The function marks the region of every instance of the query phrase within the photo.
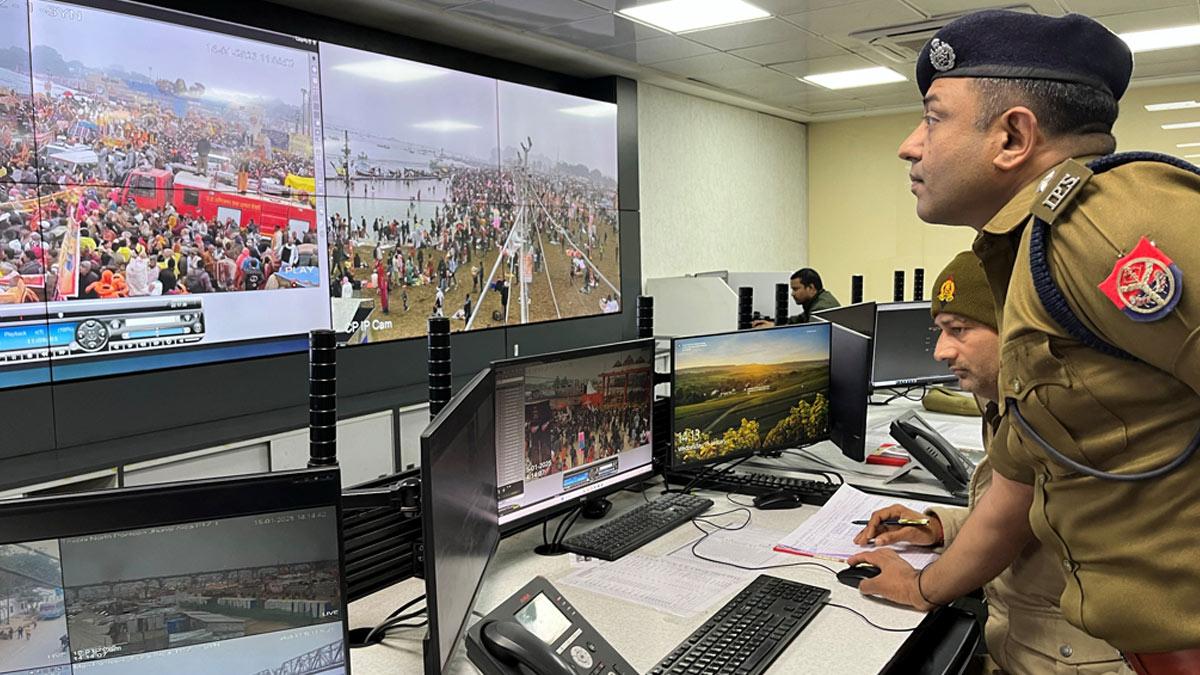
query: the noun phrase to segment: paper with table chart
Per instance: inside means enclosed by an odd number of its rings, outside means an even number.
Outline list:
[[[775,551],[774,547],[786,533],[777,530],[752,527],[745,527],[735,530],[715,530],[696,546],[695,551],[706,558],[749,568],[760,568],[796,562],[792,556]],[[668,554],[668,558],[684,560],[698,566],[718,567],[722,572],[741,573],[745,576],[756,576],[762,570],[745,570],[695,558],[692,547],[701,536],[697,537]]]
[[[871,495],[844,484],[817,513],[807,519],[777,544],[776,551],[843,561],[857,553],[875,549],[871,546],[862,547],[854,544],[853,539],[863,526],[852,524],[853,520],[868,520],[873,511],[898,503],[922,513],[930,506],[926,503],[910,500],[899,500],[893,497]],[[901,545],[887,546],[894,549],[915,568],[920,569],[937,559],[938,554],[930,552],[927,547]]]
[[[685,560],[632,553],[612,562],[597,566],[580,568],[560,580],[563,584],[573,586],[599,594],[643,605],[680,617],[693,617],[746,585],[746,577],[733,569],[727,572],[697,565]]]

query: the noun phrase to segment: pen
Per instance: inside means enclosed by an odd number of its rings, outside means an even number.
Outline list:
[[[896,519],[888,519],[881,522],[880,525],[889,526],[927,526],[930,522],[928,518],[913,519],[905,518],[900,518]],[[868,520],[854,520],[851,524],[866,526],[870,521]]]

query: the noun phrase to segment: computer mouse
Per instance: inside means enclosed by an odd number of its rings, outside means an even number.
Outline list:
[[[753,502],[754,506],[759,509],[764,510],[789,509],[804,506],[798,493],[791,491],[781,490],[754,497]]]
[[[843,584],[854,588],[858,588],[862,580],[873,578],[881,572],[880,568],[870,564],[863,563],[861,564],[847,567],[836,573],[837,579]]]

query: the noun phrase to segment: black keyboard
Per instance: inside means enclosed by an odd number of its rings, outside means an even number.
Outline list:
[[[617,559],[685,523],[709,509],[715,503],[709,499],[686,494],[668,494],[626,512],[602,525],[564,540],[562,546],[568,551],[609,561]]]
[[[781,491],[798,492],[802,503],[819,506],[823,505],[830,499],[840,486],[829,482],[797,478],[792,476],[743,471],[728,471],[717,473],[712,473],[695,481],[692,487],[756,496]],[[667,475],[673,483],[689,484],[697,477],[693,472]]]
[[[830,590],[761,574],[651,670],[646,675],[759,675],[765,671],[820,609],[830,596]]]

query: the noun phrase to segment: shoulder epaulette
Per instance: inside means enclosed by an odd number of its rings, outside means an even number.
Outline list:
[[[1067,210],[1067,206],[1081,193],[1082,188],[1094,174],[1092,169],[1075,159],[1069,159],[1060,164],[1047,174],[1039,184],[1036,197],[1030,207],[1030,214],[1051,225],[1059,215]]]

